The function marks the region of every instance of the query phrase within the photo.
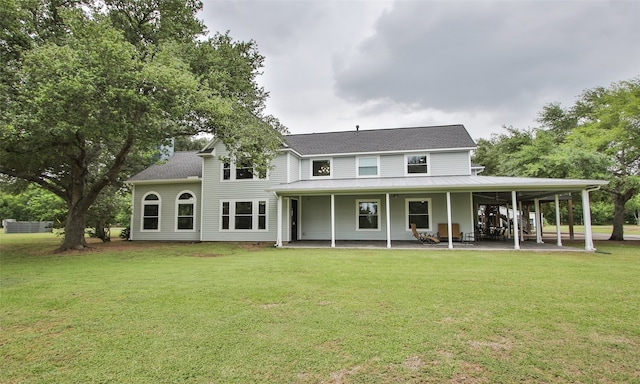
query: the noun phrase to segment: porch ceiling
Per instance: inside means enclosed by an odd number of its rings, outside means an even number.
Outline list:
[[[539,198],[546,197],[552,194],[560,194],[598,188],[609,183],[603,180],[558,179],[530,178],[487,176],[438,176],[426,177],[364,178],[315,180],[307,180],[273,186],[268,190],[284,196],[299,195],[348,194],[361,193],[409,193],[430,191],[431,192],[472,192],[476,193],[491,192],[488,197],[494,196],[508,201],[510,197],[505,193],[516,190],[521,198]]]

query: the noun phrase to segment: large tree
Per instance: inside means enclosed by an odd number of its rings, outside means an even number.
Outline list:
[[[52,192],[64,200],[68,208],[64,240],[59,250],[86,248],[84,235],[87,211],[105,187],[122,182],[123,170],[172,137],[189,136],[199,133],[213,133],[226,144],[233,157],[251,160],[257,169],[264,171],[281,144],[281,134],[286,129],[274,118],[263,113],[268,94],[255,82],[264,61],[253,42],[236,42],[226,33],[207,38],[205,28],[195,16],[203,4],[195,0],[41,0],[0,0],[2,31],[0,38],[2,77],[0,85],[0,171],[6,180],[25,180]]]
[[[608,179],[610,183],[601,189],[609,196],[614,207],[613,228],[610,240],[622,240],[625,214],[625,204],[640,193],[640,79],[613,83],[609,88],[599,87],[585,91],[571,108],[563,108],[559,103],[552,103],[545,106],[540,114],[539,120],[541,127],[524,131],[509,127],[506,134],[495,135],[489,140],[479,140],[474,162],[488,165],[485,171],[489,174],[512,176]]]
[[[568,150],[597,153],[606,158],[606,162],[592,162],[584,165],[594,174],[609,179],[609,184],[602,189],[610,194],[614,205],[613,230],[609,240],[623,240],[624,229],[625,204],[640,192],[640,78],[614,83],[609,88],[599,87],[585,91],[573,107],[566,111],[567,115],[572,116],[577,125],[567,137],[564,147]]]

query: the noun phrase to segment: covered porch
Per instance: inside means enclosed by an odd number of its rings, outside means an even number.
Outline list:
[[[444,177],[308,180],[274,186],[270,189],[277,196],[277,237],[276,246],[359,247],[381,246],[387,248],[424,247],[410,234],[409,223],[417,220],[423,223],[419,228],[426,228],[430,234],[437,235],[436,228],[446,227],[446,232],[452,234],[454,228],[459,227],[464,235],[457,242],[455,236],[447,236],[433,248],[453,249],[460,248],[516,249],[529,248],[548,248],[553,245],[540,234],[534,241],[523,241],[521,209],[514,209],[508,240],[494,243],[478,241],[476,231],[478,222],[477,207],[487,196],[495,195],[507,200],[510,207],[519,207],[522,201],[535,201],[536,228],[541,228],[541,220],[539,202],[552,196],[555,201],[557,221],[559,221],[559,199],[562,194],[581,192],[585,224],[584,250],[594,251],[590,214],[589,192],[607,183],[600,180],[544,179],[479,176],[442,176]],[[358,222],[358,204],[362,207],[363,202],[370,205],[375,213],[370,215],[369,221],[376,221],[373,228],[360,228]],[[412,210],[412,202],[428,207],[426,214],[417,215]],[[562,236],[558,233],[553,244],[556,248],[562,247]],[[355,202],[356,206],[351,207],[349,202]]]

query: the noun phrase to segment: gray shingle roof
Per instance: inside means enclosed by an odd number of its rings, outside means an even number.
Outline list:
[[[202,158],[198,156],[194,150],[193,152],[175,152],[173,156],[166,162],[161,164],[155,164],[130,178],[127,182],[133,182],[155,180],[165,180],[186,179],[190,177],[202,177]]]
[[[368,130],[320,133],[292,135],[285,136],[288,145],[302,155],[315,155],[348,153],[402,151],[459,148],[471,148],[477,146],[463,125],[454,125]]]

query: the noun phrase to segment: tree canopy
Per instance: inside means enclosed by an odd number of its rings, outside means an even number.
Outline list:
[[[68,207],[64,241],[60,250],[85,247],[84,230],[87,211],[105,187],[120,183],[128,166],[141,162],[144,156],[171,138],[206,133],[214,134],[226,144],[232,156],[251,160],[258,170],[265,171],[281,144],[281,134],[286,130],[275,117],[264,115],[267,92],[256,83],[264,58],[259,54],[255,42],[236,42],[226,33],[208,37],[202,22],[195,18],[203,3],[195,0],[43,0],[0,0],[2,75],[0,87],[0,172],[7,181],[19,179],[34,183],[62,198]]]
[[[613,83],[608,87],[598,87],[584,91],[573,106],[564,109],[559,103],[551,103],[545,106],[539,116],[540,127],[528,130],[519,130],[511,127],[507,128],[507,134],[495,135],[489,140],[479,140],[474,161],[486,165],[485,171],[489,174],[512,176],[578,178],[606,179],[610,183],[601,189],[609,194],[614,207],[613,229],[610,240],[622,240],[626,204],[636,198],[640,191],[640,78]]]

